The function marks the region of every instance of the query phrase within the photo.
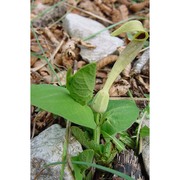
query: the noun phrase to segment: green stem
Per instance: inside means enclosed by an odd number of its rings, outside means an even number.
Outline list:
[[[98,145],[100,142],[100,127],[99,123],[100,119],[100,114],[99,113],[95,113],[94,118],[95,116],[95,122],[97,126],[95,130],[94,128],[94,140]]]
[[[115,80],[117,77],[128,64],[132,62],[132,60],[136,57],[138,53],[141,49],[142,48],[144,43],[143,41],[139,41],[139,42],[134,40],[132,41],[131,41],[123,51],[115,63],[111,71],[108,76],[108,78],[103,88],[105,90],[109,90],[112,84]]]
[[[67,157],[68,149],[69,138],[70,130],[71,122],[67,120],[66,129],[65,136],[65,140],[63,146],[62,161],[63,162],[67,161]],[[64,164],[62,164],[60,174],[60,178],[58,179],[63,180],[65,167],[66,163]]]

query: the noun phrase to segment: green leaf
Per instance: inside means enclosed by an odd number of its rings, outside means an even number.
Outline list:
[[[66,86],[69,91],[72,98],[78,102],[83,105],[87,104],[91,99],[93,96],[93,92],[95,84],[96,70],[96,63],[92,63],[83,67],[79,70],[73,75],[71,75],[71,70],[69,70],[68,69]]]
[[[38,107],[57,115],[61,116],[70,121],[79,125],[80,125],[91,128],[91,129],[95,129],[96,125],[94,121],[94,116],[92,111],[90,107],[85,105],[86,106],[83,106],[72,99],[67,89],[62,87],[44,84],[38,85],[33,84],[32,86],[31,84],[31,104]]]
[[[72,161],[80,161],[85,162],[92,163],[94,155],[94,151],[90,149],[86,149],[88,150],[84,150],[81,154],[80,152],[78,156],[72,157],[71,158]],[[85,179],[85,171],[90,167],[84,164],[84,165],[73,164],[73,166],[75,174],[75,179],[78,179],[79,180],[83,178],[84,177]]]
[[[140,137],[144,137],[149,136],[149,127],[145,126],[141,128],[140,131]]]
[[[134,102],[130,100],[119,100],[121,101],[114,100],[110,100],[109,103],[107,111],[104,115],[103,119],[106,119],[104,123],[103,122],[102,127],[101,129],[110,135],[123,131],[129,128],[136,120],[139,114],[139,110]]]
[[[135,146],[135,141],[133,141],[133,140],[129,135],[127,132],[122,132],[118,133],[120,134],[119,140],[123,142],[124,144],[133,149]]]
[[[72,164],[86,165],[90,167],[93,167],[99,169],[103,171],[110,172],[108,173],[114,174],[125,179],[126,180],[135,180],[129,176],[125,174],[120,172],[113,169],[107,168],[107,167],[92,163],[85,162],[79,161],[72,161]],[[50,167],[48,166],[53,166],[63,164],[67,162],[54,162],[56,163],[51,163],[46,165],[45,168]]]
[[[75,137],[85,148],[89,149],[93,149],[96,153],[100,154],[101,152],[101,146],[96,143],[94,142],[96,141],[90,140],[90,139],[86,133],[87,132],[83,132],[79,127],[73,126],[72,125],[71,130],[72,132]]]
[[[125,145],[114,136],[116,135],[111,135],[104,131],[101,131],[103,135],[103,137],[107,140],[108,139],[112,140],[114,144],[115,144],[118,151],[121,152],[123,150],[125,150]]]

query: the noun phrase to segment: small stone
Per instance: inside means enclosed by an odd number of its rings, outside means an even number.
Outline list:
[[[86,42],[90,43],[95,46],[97,47],[93,49],[89,49],[81,46],[81,51],[80,53],[83,59],[89,62],[95,62],[113,53],[117,50],[117,48],[123,45],[123,41],[119,38],[111,36],[108,30],[106,30],[91,39],[87,40]],[[70,13],[68,14],[67,14],[63,21],[63,26],[64,28],[68,33],[71,37],[83,39],[88,37],[89,36],[102,30],[106,27],[105,26],[98,22],[94,20],[77,15],[77,14]]]
[[[65,129],[60,126],[61,125],[55,124],[45,130],[31,140],[31,180],[35,180],[34,179],[39,172],[38,180],[59,180],[60,170],[60,165],[54,166],[50,166],[46,169],[40,173],[40,172],[43,168],[44,165],[47,164],[55,162],[61,162],[62,158],[63,149],[63,145],[65,137]],[[70,140],[68,148],[68,152],[70,156],[75,156],[82,152],[82,148],[80,143],[72,137]],[[65,171],[64,178],[65,180],[69,180],[73,179],[72,174],[71,176],[71,171],[66,166]]]

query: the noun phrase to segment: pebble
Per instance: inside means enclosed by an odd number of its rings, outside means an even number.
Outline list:
[[[86,42],[90,43],[95,46],[97,47],[93,49],[91,49],[80,46],[81,50],[80,54],[84,60],[88,61],[89,63],[91,62],[95,62],[113,53],[117,50],[118,47],[123,46],[124,42],[120,38],[114,37],[111,36],[108,30],[106,30],[91,39],[87,40]],[[71,13],[67,14],[63,21],[63,26],[64,28],[68,33],[71,37],[83,39],[95,33],[96,33],[105,28],[105,26],[98,22],[94,20],[77,15],[77,14],[76,14]]]
[[[63,148],[63,144],[65,136],[65,129],[60,126],[61,125],[55,124],[54,124],[42,132],[37,136],[32,139],[31,140],[31,180],[34,180],[36,176],[42,169],[45,164],[61,161],[62,157]],[[60,171],[60,167],[59,165],[57,166],[51,166],[43,171],[42,171],[38,177],[38,180],[59,180]],[[71,156],[75,156],[82,152],[82,148],[80,143],[72,137],[72,138],[69,143],[68,150],[69,155]],[[67,166],[65,169],[65,173],[64,178],[66,180],[72,180],[73,178],[70,171]]]

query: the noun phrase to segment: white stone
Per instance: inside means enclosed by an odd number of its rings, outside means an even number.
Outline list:
[[[61,128],[61,126],[57,124],[55,124],[45,130],[31,140],[31,179],[33,180],[34,179],[36,174],[42,169],[44,164],[46,163],[47,164],[60,161],[62,160],[63,145],[65,137],[65,129]],[[59,180],[60,168],[59,164],[58,166],[50,166],[49,168],[42,172],[38,178],[38,180]],[[68,150],[69,155],[71,156],[75,156],[82,152],[82,148],[80,143],[76,140],[72,138],[69,143]],[[71,173],[67,167],[65,169],[65,174],[64,178],[65,180],[69,180],[73,179],[71,175]]]
[[[79,47],[81,48],[81,52],[80,53],[83,59],[88,61],[89,62],[97,61],[105,57],[110,54],[114,53],[117,49],[119,47],[123,45],[123,41],[119,38],[111,36],[108,30],[106,30],[91,39],[85,41],[97,47],[95,49],[91,49],[83,47]],[[77,15],[77,14],[70,13],[68,14],[67,14],[63,21],[63,26],[70,36],[73,37],[83,39],[95,33],[96,33],[105,28],[105,26],[98,22],[94,20]]]

